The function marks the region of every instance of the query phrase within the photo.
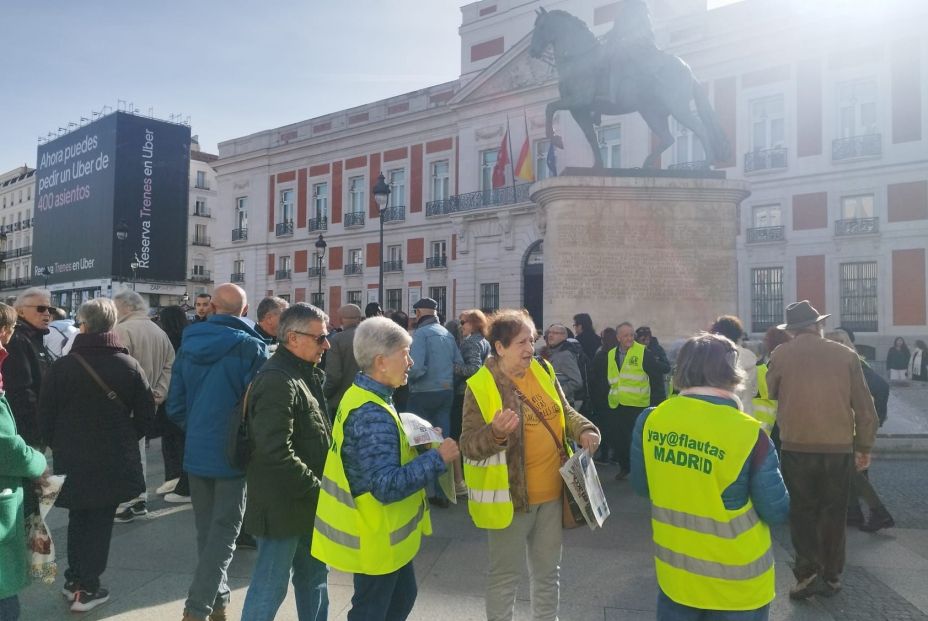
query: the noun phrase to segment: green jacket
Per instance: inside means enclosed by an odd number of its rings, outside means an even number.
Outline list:
[[[46,468],[46,460],[43,454],[30,447],[17,432],[16,425],[5,394],[0,390],[0,600],[17,594],[28,582],[29,559],[26,548],[23,509],[23,479],[35,479],[42,475]]]
[[[323,392],[324,373],[313,364],[301,360],[282,345],[261,369],[253,382],[247,404],[252,454],[247,470],[247,501],[243,530],[255,536],[279,538],[312,535],[322,474],[332,435]]]

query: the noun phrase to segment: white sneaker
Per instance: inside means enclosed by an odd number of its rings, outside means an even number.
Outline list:
[[[170,503],[190,503],[191,499],[189,495],[187,496],[183,496],[172,492],[164,495],[164,501]]]
[[[180,479],[176,478],[166,482],[157,488],[156,493],[160,495],[169,494],[167,493],[173,492]]]

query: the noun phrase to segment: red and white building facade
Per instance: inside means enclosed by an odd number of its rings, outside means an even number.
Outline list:
[[[422,90],[221,143],[217,163],[219,209],[214,210],[214,279],[239,281],[253,301],[271,293],[322,304],[331,315],[347,301],[363,305],[378,298],[379,210],[370,193],[380,171],[392,186],[391,202],[384,214],[384,308],[409,311],[414,298],[427,295],[438,299],[449,317],[467,308],[527,307],[540,319],[544,262],[558,259],[543,254],[545,215],[529,200],[529,184],[520,180],[492,190],[492,172],[507,125],[515,158],[528,134],[536,178],[545,176],[544,106],[557,97],[556,75],[550,66],[526,55],[538,1],[483,0],[462,7],[460,79]],[[739,314],[754,334],[782,321],[785,304],[804,298],[858,332],[858,342],[884,348],[895,336],[922,337],[928,334],[926,280],[928,237],[928,136],[926,132],[928,37],[923,31],[928,6],[914,0],[887,0],[852,12],[836,0],[746,0],[707,11],[704,0],[650,0],[659,45],[687,60],[706,87],[732,143],[732,159],[721,166],[730,177],[750,180],[754,193],[742,204],[738,242]],[[606,166],[640,167],[652,140],[637,114],[604,119],[599,138]],[[608,0],[544,1],[545,9],[564,9],[582,18],[598,36],[610,30],[617,7]],[[555,123],[567,147],[558,153],[558,167],[591,165],[588,147],[568,114],[559,113]],[[701,160],[700,150],[688,133],[673,127],[679,142],[662,158],[665,167]],[[643,325],[648,317],[594,317],[597,328],[627,320]],[[321,262],[314,245],[321,233],[328,247]],[[544,317],[544,322],[569,321],[569,317]]]

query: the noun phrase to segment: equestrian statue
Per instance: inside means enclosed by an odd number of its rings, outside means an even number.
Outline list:
[[[657,139],[643,164],[644,168],[659,168],[661,154],[675,142],[669,127],[668,117],[672,115],[678,122],[693,132],[706,152],[706,166],[730,158],[730,146],[707,96],[688,65],[678,57],[660,50],[655,43],[652,25],[645,0],[623,0],[612,30],[601,40],[597,39],[582,20],[565,11],[538,9],[529,50],[530,56],[544,60],[550,46],[558,74],[560,98],[546,106],[546,135],[559,148],[563,148],[562,139],[553,132],[553,114],[559,110],[568,110],[582,130],[592,149],[596,168],[604,167],[594,127],[601,125],[601,115],[619,115],[638,111]],[[691,101],[695,103],[695,113],[691,108]]]

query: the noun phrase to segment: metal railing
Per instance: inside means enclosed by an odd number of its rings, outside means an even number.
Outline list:
[[[308,269],[308,276],[311,278],[317,278],[321,276],[324,277],[326,274],[326,269],[323,265],[322,267],[318,266],[310,266]]]
[[[880,156],[882,152],[881,134],[867,134],[865,135],[848,137],[833,140],[832,147],[832,157],[833,161],[838,161],[862,157]]]
[[[869,218],[858,218],[835,220],[835,236],[849,236],[874,234],[879,232],[879,218],[873,217]]]
[[[399,260],[384,261],[383,266],[383,272],[401,272],[403,269],[403,262],[400,258]]]
[[[323,217],[308,219],[308,231],[320,231],[327,230],[328,218],[323,216]]]
[[[345,214],[343,224],[345,228],[360,226],[363,226],[365,222],[365,216],[364,212],[351,212]]]
[[[784,147],[758,150],[749,152],[744,155],[744,173],[766,170],[773,170],[787,168],[788,162],[788,149]]]
[[[521,184],[514,186],[510,186],[489,190],[484,190],[451,196],[445,199],[430,201],[426,203],[426,216],[428,217],[444,215],[495,206],[514,204],[529,201],[529,189],[532,184]]]
[[[363,272],[363,268],[362,264],[358,263],[349,263],[344,266],[344,275],[361,275]]]
[[[230,282],[236,283],[245,282],[245,273],[238,272],[240,273],[232,273],[230,276]]]
[[[204,206],[202,207],[195,206],[194,212],[194,216],[204,217],[208,218],[211,217],[210,209]]]
[[[197,272],[192,273],[189,279],[190,281],[199,282],[212,282],[211,274],[210,271],[201,271],[203,272],[195,273]]]
[[[277,237],[292,236],[294,226],[293,221],[287,221],[283,222],[276,223],[275,231]]]
[[[0,280],[0,289],[6,289],[26,286],[30,286],[32,281],[28,278],[20,277],[22,278],[18,278],[6,280]]]
[[[191,244],[195,246],[211,246],[211,242],[209,236],[194,236],[191,241]]]
[[[275,280],[289,280],[291,277],[291,270],[287,269],[283,270],[278,269],[275,273]]]
[[[785,226],[775,226],[773,227],[759,227],[747,229],[747,243],[775,242],[784,241],[785,237]]]
[[[197,181],[194,186],[197,189],[209,190],[210,188],[208,183],[204,181],[205,182],[201,182]]]
[[[232,242],[239,241],[243,241],[248,239],[248,230],[249,229],[245,228],[232,229]]]
[[[381,217],[384,223],[405,221],[405,206],[399,205],[384,208],[381,213]]]
[[[439,269],[447,267],[447,256],[441,256],[426,257],[426,269]]]
[[[22,247],[10,250],[5,253],[6,254],[5,258],[13,258],[25,256],[31,254],[32,250],[31,245],[27,245]]]

